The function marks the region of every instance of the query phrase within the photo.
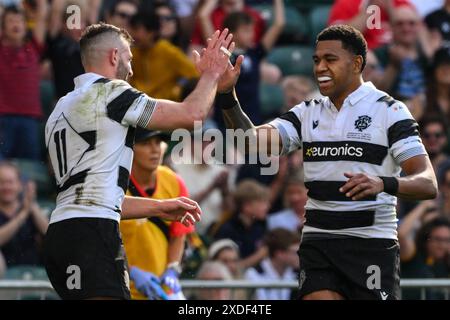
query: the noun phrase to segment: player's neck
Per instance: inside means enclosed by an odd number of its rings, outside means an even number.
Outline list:
[[[357,79],[358,80],[353,81],[349,86],[343,93],[336,97],[330,97],[331,100],[334,105],[338,111],[340,110],[345,100],[348,96],[359,88],[364,82],[361,76]]]
[[[154,188],[156,184],[156,169],[154,170],[147,170],[140,168],[137,166],[135,166],[132,173],[134,178],[139,185],[140,186],[145,190],[145,189]]]

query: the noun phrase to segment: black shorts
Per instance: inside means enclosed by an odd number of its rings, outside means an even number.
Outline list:
[[[130,299],[128,268],[124,249],[120,235],[119,225],[115,220],[99,218],[73,218],[50,224],[44,242],[44,263],[50,280],[54,288],[62,299],[87,299],[97,297],[105,297],[121,299]]]
[[[322,290],[329,290],[337,292],[347,299],[368,300],[397,300],[400,296],[400,269],[399,246],[397,240],[383,239],[342,238],[338,239],[318,239],[302,241],[299,251],[300,264],[299,281],[299,292],[300,298],[311,293]]]

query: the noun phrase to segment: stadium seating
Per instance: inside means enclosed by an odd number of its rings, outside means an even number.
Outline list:
[[[320,32],[327,26],[328,18],[331,10],[331,6],[323,5],[322,6],[318,6],[313,8],[310,12],[309,14],[310,32],[310,36],[311,44],[314,45],[315,41],[315,39]]]
[[[289,46],[277,47],[273,49],[270,53],[267,58],[268,61],[277,65],[281,69],[283,76],[292,75],[299,75],[312,76],[313,72],[313,65],[312,56],[314,52],[313,48],[309,46],[300,46],[297,45],[293,46]]]
[[[37,280],[48,281],[48,277],[45,268],[37,266],[20,265],[18,266],[13,266],[8,268],[5,273],[4,278],[6,280]]]
[[[2,279],[6,280],[41,281],[49,281],[45,268],[38,266],[22,265],[17,266],[13,266],[8,268],[3,278]],[[35,293],[30,293],[18,295],[19,300],[58,300],[59,298],[56,293],[51,293],[47,292],[45,293],[33,292]]]
[[[307,11],[319,5],[332,5],[334,1],[335,0],[285,0],[286,4],[294,6],[300,10],[303,11]]]
[[[13,162],[18,166],[22,176],[26,180],[31,180],[35,181],[37,188],[37,194],[38,198],[43,199],[48,199],[55,190],[54,180],[49,175],[47,166],[42,162],[24,159],[13,159]]]
[[[291,39],[296,42],[309,35],[309,26],[307,17],[300,13],[295,7],[291,6],[285,6],[285,16],[286,24],[283,31],[282,36]],[[260,4],[252,7],[259,11],[266,22],[267,26],[268,26],[272,23],[274,18],[273,13],[273,5]]]
[[[260,88],[260,95],[261,111],[264,117],[273,117],[278,115],[284,104],[284,97],[282,89],[279,85],[274,85],[261,83]]]

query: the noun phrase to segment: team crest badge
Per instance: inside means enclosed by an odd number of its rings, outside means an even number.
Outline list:
[[[357,120],[355,122],[355,128],[361,132],[369,127],[371,123],[371,117],[370,117],[366,115],[362,115],[364,116],[359,116]]]

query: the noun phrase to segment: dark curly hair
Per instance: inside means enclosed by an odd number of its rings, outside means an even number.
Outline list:
[[[342,42],[342,47],[353,54],[362,56],[363,62],[361,68],[361,73],[364,69],[366,64],[367,48],[367,43],[364,37],[361,32],[354,28],[348,25],[332,25],[321,31],[317,37],[316,44],[320,41],[334,40],[338,40]]]

